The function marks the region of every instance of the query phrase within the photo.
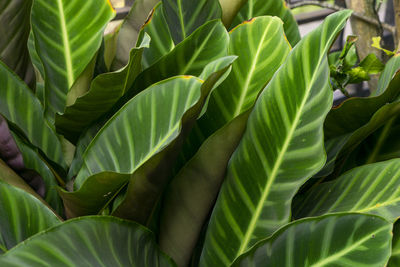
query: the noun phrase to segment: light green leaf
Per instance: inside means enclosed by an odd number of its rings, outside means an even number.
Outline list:
[[[145,228],[135,223],[111,217],[105,217],[93,216],[71,220],[44,231],[12,249],[0,258],[0,265],[12,267],[28,266],[32,267],[53,266],[117,266],[121,267],[130,266],[158,266],[163,267],[175,265],[168,257],[160,251],[155,242],[152,233]]]
[[[30,59],[28,50],[26,45],[27,43],[30,30],[30,12],[32,4],[32,0],[2,0],[0,3],[0,28],[0,60],[2,61],[29,85],[34,85],[34,71]]]
[[[98,75],[91,83],[89,91],[85,94],[77,99],[71,106],[67,106],[64,114],[56,114],[55,124],[58,132],[64,135],[69,140],[74,143],[76,143],[79,137],[84,130],[98,119],[104,114],[111,109],[121,96],[125,93],[127,89],[131,87],[135,79],[141,70],[141,62],[143,50],[147,47],[150,40],[146,35],[141,46],[137,48],[133,48],[130,53],[130,58],[128,64],[123,68],[117,71]]]
[[[400,68],[400,53],[397,53],[387,62],[384,69],[381,74],[379,78],[377,90],[372,94],[374,95],[379,95],[383,93],[385,91],[393,77],[399,70]]]
[[[143,38],[145,32],[150,36],[151,40],[149,48],[143,52],[142,65],[144,69],[148,68],[150,66],[163,56],[169,53],[175,46],[166,21],[164,14],[162,3],[160,2],[154,9],[151,15],[145,25],[144,24],[140,33],[138,42],[140,42]]]
[[[317,216],[329,213],[348,212],[366,213],[379,215],[389,221],[394,222],[400,215],[400,180],[400,159],[394,159],[388,161],[365,165],[353,169],[347,172],[334,181],[327,182],[314,186],[311,190],[306,193],[305,198],[294,206],[294,213],[296,218]]]
[[[107,0],[93,1],[61,0],[50,1],[42,0],[34,0],[31,15],[32,29],[34,36],[36,50],[43,64],[45,75],[46,110],[52,114],[59,112],[63,112],[66,104],[66,97],[68,92],[75,81],[93,58],[100,46],[103,32],[106,25],[116,13]]]
[[[116,54],[111,66],[111,70],[114,71],[126,66],[129,60],[129,51],[136,46],[139,34],[149,15],[153,8],[160,0],[135,0],[128,14],[120,27],[119,32],[117,37]]]
[[[195,2],[191,0],[162,0],[166,20],[173,38],[176,45],[181,42],[199,27],[207,22],[212,20],[221,18],[221,8],[219,4],[216,0],[199,0]]]
[[[54,131],[50,127],[43,116],[44,111],[41,104],[24,82],[23,82],[10,70],[0,61],[0,81],[2,81],[2,87],[0,91],[0,114],[4,116],[8,121],[16,125],[33,145],[41,149],[50,160],[64,167],[66,166],[63,157],[60,143]]]
[[[283,24],[286,35],[291,45],[294,46],[300,41],[300,35],[298,26],[296,21],[293,15],[290,10],[286,5],[285,0],[271,0],[267,1],[261,0],[248,0],[240,10],[233,22],[232,26],[235,26],[243,22],[251,19],[255,17],[267,15],[273,16],[277,16],[283,20],[284,24]]]
[[[334,266],[380,267],[384,266],[390,257],[392,225],[386,221],[379,217],[369,215],[355,214],[344,214],[332,215],[315,218],[310,218],[293,222],[277,231],[273,236],[260,242],[249,251],[236,260],[232,266],[263,266],[267,267],[284,266],[294,266],[311,267]]]
[[[336,36],[344,26],[351,12],[344,11],[328,16],[320,26],[308,35],[292,50],[287,59],[260,95],[248,120],[247,127],[241,142],[229,162],[226,179],[222,187],[211,217],[201,258],[200,266],[226,266],[259,240],[267,236],[290,220],[290,208],[291,200],[301,185],[321,168],[325,162],[326,157],[323,145],[323,121],[332,104],[332,94],[329,82],[329,68],[326,55]]]
[[[149,160],[172,144],[181,132],[181,120],[186,112],[199,101],[201,80],[193,77],[175,77],[153,85],[142,92],[132,99],[108,121],[98,133],[86,150],[83,156],[83,165],[76,178],[74,186],[77,191],[71,193],[63,192],[62,197],[66,206],[71,212],[70,217],[81,212],[73,210],[86,210],[85,215],[89,211],[96,213],[125,185],[129,182],[130,176]],[[116,180],[113,185],[97,186],[96,190],[101,192],[96,194],[87,186],[92,180],[105,179],[108,175],[110,180]],[[92,202],[82,198],[86,194],[90,194]],[[79,207],[75,204],[69,205],[70,199],[84,207]],[[98,207],[95,209],[85,207],[90,205]],[[140,131],[135,130],[136,125],[140,125]]]
[[[37,233],[61,222],[59,218],[37,198],[21,189],[17,188],[6,183],[0,178],[0,255],[24,240]],[[4,175],[2,172],[0,176]]]

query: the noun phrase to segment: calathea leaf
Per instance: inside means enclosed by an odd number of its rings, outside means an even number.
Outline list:
[[[0,61],[0,80],[2,81],[0,93],[0,114],[6,118],[11,123],[17,127],[20,132],[35,146],[39,148],[50,160],[64,167],[66,166],[63,157],[60,143],[57,136],[43,116],[44,111],[41,104],[24,82],[19,79],[13,72]]]
[[[232,22],[239,11],[242,7],[249,0],[219,0],[221,6],[222,12],[222,20],[227,29],[228,28],[229,28],[232,23]]]
[[[132,99],[106,123],[87,148],[83,156],[83,165],[76,178],[74,186],[78,191],[70,193],[65,192],[61,194],[69,216],[73,216],[99,212],[104,205],[125,185],[129,182],[130,176],[151,158],[172,144],[181,131],[181,120],[184,115],[200,98],[201,80],[193,77],[176,77],[153,85]],[[91,181],[106,180],[114,185],[96,186],[98,192],[91,192],[92,188],[87,187]],[[141,125],[141,131],[136,131],[131,128],[135,125]],[[87,201],[82,198],[88,193],[93,201]],[[170,112],[172,107],[175,112]]]
[[[46,101],[46,110],[51,114],[58,112],[63,112],[66,104],[66,97],[69,90],[77,78],[87,66],[100,46],[103,32],[106,25],[115,14],[109,2],[105,0],[95,1],[58,0],[54,1],[36,0],[33,3],[31,15],[32,29],[34,36],[36,50],[44,68],[44,72]],[[82,24],[87,26],[82,28]]]
[[[143,26],[140,32],[138,42],[141,42],[146,33],[149,35],[152,41],[150,43],[149,48],[144,50],[142,60],[142,65],[144,69],[148,68],[150,66],[163,56],[169,53],[175,46],[170,32],[166,21],[163,9],[162,2],[160,2],[154,9],[147,21]]]
[[[30,59],[28,50],[26,45],[27,43],[30,30],[30,12],[32,4],[32,0],[5,0],[0,2],[0,25],[3,25],[0,28],[0,60],[2,61],[11,69],[23,80],[33,88],[35,81],[33,68]]]
[[[246,130],[240,143],[229,163],[226,178],[219,195],[211,217],[199,266],[225,266],[231,264],[235,259],[258,241],[272,233],[290,220],[290,203],[300,186],[324,165],[326,157],[323,145],[323,122],[332,102],[332,94],[329,82],[329,68],[326,55],[335,38],[352,12],[344,11],[328,16],[320,26],[300,41],[260,95],[248,120]]]
[[[19,243],[41,231],[51,227],[60,223],[61,221],[56,215],[39,200],[32,195],[20,189],[3,182],[0,177],[0,214],[3,214],[0,217],[0,254],[6,252]],[[5,175],[2,172],[0,176]]]
[[[115,71],[123,67],[128,63],[129,59],[129,52],[136,46],[139,34],[149,15],[153,8],[160,0],[135,0],[128,14],[125,18],[118,32],[116,49],[115,56],[111,66],[111,70]]]
[[[165,12],[165,17],[174,41],[176,45],[181,42],[199,27],[207,22],[212,20],[221,18],[221,8],[219,4],[216,0],[198,0],[194,5],[194,2],[190,0],[162,0],[163,8]]]
[[[378,86],[376,91],[371,94],[373,95],[379,95],[383,93],[385,91],[393,77],[399,70],[400,68],[400,53],[396,53],[386,64],[384,69],[381,74],[378,82]]]
[[[257,244],[250,250],[236,260],[232,266],[264,266],[268,267],[277,266],[311,266],[315,267],[330,266],[384,266],[390,257],[392,225],[381,218],[376,216],[347,213],[332,215],[306,219],[296,221],[280,229],[269,238],[262,241]]]
[[[140,47],[131,49],[129,63],[123,68],[117,71],[98,75],[91,83],[89,91],[85,94],[77,98],[75,102],[71,105],[66,107],[64,114],[57,114],[55,122],[58,132],[62,134],[72,142],[76,143],[82,131],[98,119],[111,108],[133,83],[133,82],[141,70],[141,60],[143,51],[148,45],[150,41],[149,37],[147,35]]]
[[[400,262],[400,231],[399,222],[397,221],[394,225],[393,229],[393,233],[392,250],[391,256],[387,266],[390,267],[394,267],[399,266]]]
[[[400,162],[399,158],[387,161],[366,165],[352,169],[335,180],[317,185],[307,192],[304,200],[294,206],[294,214],[296,218],[309,217],[317,216],[329,213],[346,212],[366,213],[379,215],[389,221],[394,222],[400,215],[399,202],[400,204],[400,193],[399,189],[400,179],[400,171],[399,173]]]
[[[93,216],[70,220],[51,228],[36,235],[25,242],[20,244],[0,257],[0,265],[5,266],[28,266],[37,267],[45,265],[58,266],[66,265],[72,266],[148,266],[172,267],[176,265],[164,254],[159,250],[151,232],[145,228],[135,223],[111,217],[99,216]]]
[[[244,132],[248,116],[250,112],[245,112],[220,129],[205,141],[193,157],[180,171],[174,178],[166,191],[163,202],[160,226],[159,240],[161,248],[174,259],[178,266],[188,266],[189,261],[199,237],[202,228],[218,194],[221,185],[225,176],[226,167],[231,156],[238,144]]]
[[[286,5],[285,0],[272,0],[268,1],[260,0],[248,0],[242,7],[232,23],[232,27],[233,27],[247,20],[249,20],[255,17],[267,15],[276,16],[282,19],[285,32],[288,39],[291,45],[294,46],[300,41],[300,35],[298,26],[296,21],[290,10]]]

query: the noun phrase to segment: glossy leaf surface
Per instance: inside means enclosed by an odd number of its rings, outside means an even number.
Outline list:
[[[51,227],[61,222],[54,213],[36,198],[32,195],[20,189],[10,185],[0,180],[0,254],[6,252],[19,243],[41,231]]]
[[[291,200],[301,185],[322,167],[326,158],[323,146],[323,122],[332,102],[332,95],[329,83],[329,69],[326,52],[352,12],[344,11],[328,16],[322,25],[305,37],[291,52],[282,67],[278,70],[260,96],[248,120],[247,127],[241,142],[230,160],[225,181],[212,214],[201,258],[200,266],[227,265],[258,241],[264,238],[289,221]]]
[[[366,213],[379,215],[389,221],[394,222],[400,215],[400,210],[399,206],[400,200],[400,170],[400,159],[394,159],[388,161],[365,165],[353,169],[347,172],[337,179],[333,181],[326,182],[315,186],[308,192],[303,200],[295,206],[294,210],[296,218],[309,217],[317,216],[329,213],[346,212]]]
[[[285,0],[272,0],[268,1],[260,0],[248,0],[240,10],[233,22],[233,27],[247,20],[249,20],[255,17],[268,15],[271,16],[276,16],[280,18],[284,23],[284,27],[286,35],[291,45],[294,46],[300,41],[300,35],[298,26],[296,21],[293,15],[290,10],[286,5]]]
[[[115,13],[110,4],[107,0],[94,1],[58,0],[53,1],[39,0],[33,2],[31,17],[32,29],[34,36],[36,50],[43,64],[45,76],[46,110],[53,114],[57,112],[63,112],[66,104],[66,97],[68,92],[75,81],[92,59],[100,46],[103,31],[107,23],[114,17]]]
[[[65,166],[60,143],[57,136],[43,116],[44,111],[42,105],[25,83],[19,79],[16,75],[1,62],[0,63],[0,79],[2,82],[0,92],[0,113],[10,122],[18,126],[18,127],[28,139],[31,143],[43,151],[49,159],[57,163],[62,166]]]
[[[170,259],[158,249],[151,232],[138,224],[110,217],[96,217],[85,217],[69,221],[47,230],[37,235],[16,247],[0,257],[0,265],[5,266],[41,266],[45,265],[56,266],[122,266],[158,266],[162,267],[174,265]]]
[[[385,265],[390,256],[391,242],[391,235],[392,225],[386,221],[379,217],[367,215],[355,214],[339,214],[334,215],[312,218],[296,221],[278,230],[272,237],[260,242],[248,252],[235,261],[234,266],[301,266],[308,267],[337,266],[357,266],[380,267]]]
[[[194,3],[193,1],[189,0],[162,0],[164,10],[166,19],[175,44],[177,44],[181,42],[199,27],[209,21],[212,20],[221,18],[221,9],[218,1],[214,0],[199,0]]]

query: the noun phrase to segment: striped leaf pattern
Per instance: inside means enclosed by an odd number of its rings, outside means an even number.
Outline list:
[[[47,122],[43,117],[43,108],[41,104],[24,82],[9,69],[0,61],[0,79],[1,83],[0,96],[0,113],[10,122],[16,125],[28,139],[32,144],[42,150],[49,159],[61,166],[65,166],[60,143],[56,134],[50,127]]]
[[[150,37],[151,40],[149,48],[143,52],[142,65],[144,69],[148,68],[150,66],[163,56],[169,53],[175,46],[170,33],[164,14],[164,13],[161,1],[154,9],[151,15],[145,25],[143,25],[142,29],[139,36],[139,43],[143,39],[144,33],[147,33]]]
[[[135,0],[128,14],[125,18],[118,32],[115,56],[112,63],[111,68],[112,71],[115,71],[123,67],[128,63],[129,59],[129,52],[136,46],[139,34],[149,15],[152,10],[155,6],[160,0]]]
[[[345,11],[328,16],[320,26],[304,38],[291,52],[282,67],[278,70],[260,96],[248,120],[246,131],[228,166],[227,175],[211,217],[201,258],[200,266],[226,266],[260,239],[264,238],[289,221],[291,200],[301,185],[322,167],[326,158],[323,146],[323,135],[322,128],[325,117],[332,104],[332,94],[329,82],[329,68],[326,54],[335,37],[344,26],[351,12]]]
[[[11,69],[21,77],[28,84],[34,83],[34,74],[26,44],[27,43],[30,29],[30,12],[32,4],[32,0],[4,0],[0,2],[0,25],[3,25],[0,28],[0,60],[2,61]]]
[[[312,267],[333,266],[384,267],[390,256],[391,244],[391,235],[392,225],[386,221],[379,217],[369,215],[355,214],[349,214],[339,214],[307,219],[296,221],[282,228],[273,234],[273,236],[260,242],[249,251],[236,260],[232,266],[263,266],[267,267],[284,266],[297,266]]]
[[[393,223],[400,215],[400,158],[387,161],[366,165],[350,170],[334,181],[326,182],[313,187],[306,195],[302,202],[295,205],[294,209],[295,217],[299,218],[304,217],[317,216],[329,213],[346,212],[353,212],[375,214],[380,216]]]
[[[36,73],[36,82],[39,83],[43,83],[44,71],[43,65],[36,50],[34,36],[32,31],[30,31],[30,32],[27,45],[31,61],[33,65],[36,70],[35,75]]]
[[[142,54],[144,50],[148,45],[150,41],[149,37],[146,35],[140,47],[131,49],[129,63],[125,67],[118,71],[105,73],[98,75],[91,83],[89,91],[85,94],[77,98],[73,105],[66,107],[64,114],[56,114],[55,124],[57,131],[62,134],[72,142],[76,143],[83,130],[89,126],[104,114],[111,109],[118,100],[132,85],[136,77],[141,71],[141,64]]]
[[[135,223],[105,216],[94,216],[71,220],[44,231],[9,251],[0,258],[0,265],[12,267],[29,266],[33,267],[46,266],[116,266],[120,267],[129,266],[154,266],[161,267],[174,266],[171,260],[159,250],[154,240],[153,235],[149,230]]]
[[[32,7],[31,20],[34,37],[37,52],[43,64],[45,76],[46,110],[53,114],[57,112],[63,112],[66,104],[66,97],[69,90],[75,81],[92,59],[99,48],[101,43],[103,31],[106,25],[116,13],[107,0],[93,1],[63,0],[48,1],[44,0],[35,0]]]
[[[181,42],[199,27],[207,22],[212,20],[221,18],[221,9],[219,4],[217,0],[199,0],[195,2],[191,0],[160,0],[162,1],[166,19],[168,25],[174,41],[176,45]]]
[[[286,5],[285,0],[272,0],[268,1],[262,0],[248,0],[244,6],[242,7],[234,20],[232,25],[235,26],[245,21],[253,18],[259,16],[269,15],[272,16],[276,16],[282,19],[284,23],[284,29],[287,37],[291,45],[294,46],[300,41],[300,35],[298,26],[296,21],[290,10]]]
[[[6,252],[19,243],[41,231],[58,224],[61,222],[51,210],[45,206],[35,197],[23,190],[10,185],[0,180],[0,254]]]
[[[214,20],[200,27],[187,38],[179,44],[169,53],[164,56],[151,66],[142,72],[137,78],[132,86],[117,105],[116,107],[120,107],[139,92],[155,83],[174,76],[181,75],[188,75],[199,76],[205,67],[211,62],[222,57],[227,56],[228,50],[229,37],[227,31],[220,21]]]
[[[84,163],[75,181],[75,188],[79,188],[87,177],[94,174],[106,171],[110,171],[120,173],[132,173],[152,156],[160,151],[169,143],[176,138],[180,131],[181,119],[185,112],[197,102],[200,96],[200,88],[202,81],[193,77],[187,76],[170,79],[152,86],[138,95],[130,101],[106,123],[89,146],[84,155]],[[140,124],[140,131],[134,130],[134,127]],[[165,112],[168,110],[173,110],[170,112]]]

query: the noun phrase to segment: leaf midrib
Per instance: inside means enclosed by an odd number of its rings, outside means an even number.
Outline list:
[[[316,77],[317,71],[314,71],[311,81],[305,94],[303,100],[296,113],[296,116],[286,138],[281,151],[280,151],[273,169],[271,173],[271,179],[268,179],[268,182],[257,205],[256,211],[253,215],[243,241],[235,257],[236,258],[245,252],[251,239],[251,236],[255,229],[257,224],[257,221],[261,214],[264,202],[265,202],[269,194],[268,194],[272,185],[276,178],[280,165],[282,164],[283,158],[288,148],[298,123],[301,115],[310,93],[312,85],[314,84]],[[322,52],[320,57],[316,66],[320,66],[325,54],[326,47],[323,54]],[[329,39],[327,43],[329,43]]]
[[[60,14],[59,18],[61,29],[62,38],[63,42],[63,46],[65,58],[67,76],[68,86],[68,90],[70,86],[71,87],[74,81],[74,78],[72,66],[72,60],[70,48],[69,43],[69,38],[67,30],[67,26],[66,24],[64,10],[62,0],[57,0],[58,9]]]

